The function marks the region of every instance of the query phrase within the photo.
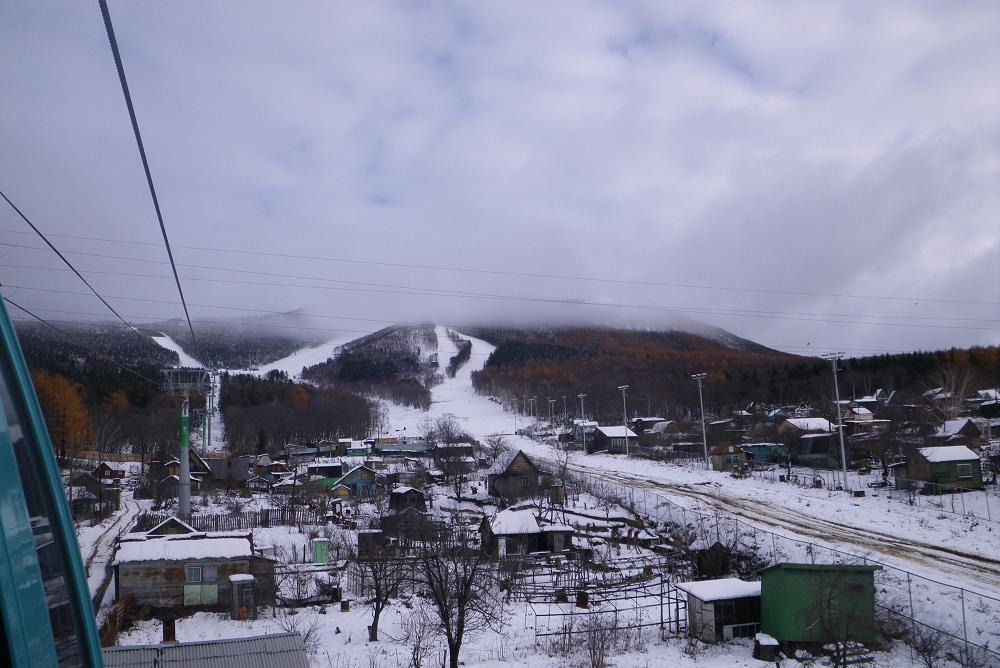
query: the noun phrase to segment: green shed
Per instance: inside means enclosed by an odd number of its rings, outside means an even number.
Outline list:
[[[908,459],[902,476],[912,485],[912,481],[922,481],[930,484],[930,492],[954,491],[954,488],[976,490],[983,488],[982,469],[979,455],[967,447],[959,445],[920,448],[914,451]]]
[[[875,638],[875,610],[874,572],[882,566],[866,565],[823,565],[783,563],[761,570],[761,631],[783,642],[827,642],[850,640],[862,643],[872,643]]]

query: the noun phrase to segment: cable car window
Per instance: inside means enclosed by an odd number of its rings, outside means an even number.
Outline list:
[[[65,552],[67,546],[58,546],[56,536],[51,527],[53,515],[49,498],[44,492],[44,484],[38,473],[42,465],[38,458],[37,449],[28,443],[12,398],[6,368],[0,375],[0,396],[17,465],[25,502],[29,515],[57,655],[60,666],[82,666],[82,659],[79,638],[82,626],[70,602],[66,567],[60,555]],[[24,633],[32,629],[22,629]],[[77,549],[75,545],[69,549]]]

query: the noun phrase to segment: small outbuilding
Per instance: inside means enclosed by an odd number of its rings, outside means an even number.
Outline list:
[[[761,582],[749,582],[734,578],[719,579],[679,583],[675,585],[677,589],[687,594],[687,609],[688,635],[706,642],[720,642],[740,638],[752,638],[759,632],[761,617]]]
[[[823,643],[849,640],[865,644],[873,642],[876,638],[874,573],[882,566],[870,565],[829,565],[780,563],[761,570],[761,631],[782,642]]]

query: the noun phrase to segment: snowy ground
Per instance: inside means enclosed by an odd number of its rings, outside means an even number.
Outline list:
[[[164,348],[172,351],[178,354],[179,358],[179,363],[181,367],[203,368],[203,364],[185,352],[181,346],[169,336],[162,334],[158,336],[151,337],[154,342]]]

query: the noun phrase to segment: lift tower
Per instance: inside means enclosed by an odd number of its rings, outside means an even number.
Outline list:
[[[189,413],[189,393],[193,392],[206,396],[207,403],[213,391],[212,374],[205,368],[171,368],[163,370],[164,378],[163,390],[170,394],[183,393],[179,455],[180,469],[178,489],[178,517],[185,522],[190,521],[190,463],[189,440],[190,436]],[[206,410],[206,420],[210,420],[210,415]]]

